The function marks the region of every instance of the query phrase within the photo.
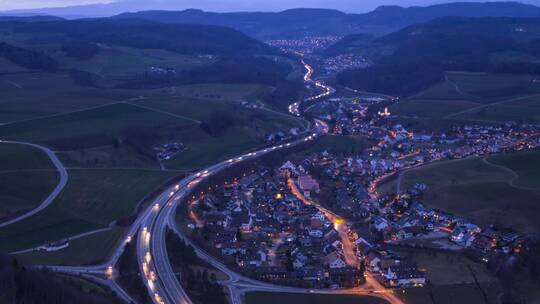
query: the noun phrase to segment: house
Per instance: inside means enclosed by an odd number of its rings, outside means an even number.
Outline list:
[[[385,218],[378,216],[374,218],[373,222],[373,226],[377,231],[381,231],[385,229],[385,228],[389,226],[388,222]]]
[[[378,272],[380,268],[379,269],[379,264],[381,260],[381,257],[379,253],[374,251],[370,251],[367,256],[366,259],[366,265],[368,270],[372,272]]]
[[[397,235],[398,238],[401,239],[405,239],[410,238],[422,233],[422,226],[406,226],[408,227],[404,227],[398,230]]]
[[[338,189],[337,194],[337,203],[339,207],[343,210],[350,211],[352,211],[353,207],[354,206],[351,198],[345,189]]]
[[[223,244],[221,248],[221,253],[224,255],[229,255],[240,254],[245,255],[247,251],[246,248],[245,244],[240,242],[237,242],[233,243]]]
[[[385,284],[390,287],[409,286],[420,285],[424,285],[426,281],[425,272],[417,270],[416,266],[406,265],[399,265],[395,267],[389,267],[384,274]]]
[[[229,228],[232,221],[232,218],[228,215],[221,213],[211,213],[206,215],[205,215],[204,219],[205,223],[205,225],[212,226],[219,226],[225,228]]]
[[[322,264],[332,269],[333,268],[342,268],[348,266],[345,262],[339,255],[336,251],[330,253],[323,257],[322,258]]]
[[[283,175],[292,174],[298,174],[296,166],[289,161],[286,161],[279,169],[280,173],[285,174]]]
[[[366,256],[371,248],[372,248],[372,245],[362,238],[358,238],[356,242],[357,251],[357,255],[362,256]]]
[[[309,236],[317,238],[322,238],[323,236],[323,232],[321,230],[317,229],[308,229],[308,232]]]
[[[470,247],[473,249],[483,252],[487,252],[491,250],[494,246],[494,239],[484,234],[477,234],[472,241]]]
[[[318,266],[308,266],[300,268],[296,271],[296,275],[299,279],[313,283],[315,283],[319,282],[324,279],[325,273],[325,272],[323,268]]]
[[[289,278],[290,274],[289,273],[285,267],[275,267],[269,266],[267,267],[263,267],[257,268],[257,273],[258,279],[267,280],[273,280],[284,279]]]
[[[298,177],[298,185],[300,189],[303,193],[305,197],[310,197],[311,192],[314,192],[318,193],[319,191],[319,187],[318,182],[309,175],[302,175]]]
[[[342,287],[348,287],[348,288],[356,286],[363,280],[363,273],[359,269],[348,266],[344,267],[338,268],[333,268],[329,269],[329,274],[331,281],[338,284]]]

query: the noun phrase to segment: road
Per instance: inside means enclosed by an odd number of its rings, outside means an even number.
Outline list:
[[[66,169],[58,158],[53,151],[43,146],[31,143],[15,141],[0,141],[0,143],[5,144],[15,144],[28,146],[36,148],[46,153],[58,172],[60,177],[60,179],[58,183],[51,193],[47,196],[43,202],[35,208],[15,218],[0,223],[0,228],[2,228],[20,221],[32,216],[40,212],[49,206],[53,202],[55,198],[59,195],[66,185],[68,180],[68,174]]]
[[[183,235],[176,225],[174,217],[178,202],[188,196],[193,186],[208,177],[238,163],[253,159],[272,152],[291,147],[313,140],[325,131],[325,125],[315,124],[317,131],[304,137],[285,144],[278,145],[242,155],[232,159],[218,163],[184,179],[174,186],[162,193],[170,197],[166,200],[162,199],[157,201],[151,212],[156,213],[147,215],[144,226],[139,232],[138,261],[142,272],[147,276],[146,285],[156,304],[173,303],[192,303],[175,276],[167,254],[165,238],[167,227],[171,228],[189,244],[193,246],[199,257],[227,275],[229,279],[221,283],[229,287],[230,299],[233,304],[241,304],[241,294],[247,291],[262,291],[308,293],[330,293],[343,294],[347,293],[371,295],[382,298],[394,304],[402,303],[393,293],[388,291],[375,280],[371,278],[368,286],[349,290],[313,290],[274,285],[257,281],[243,276],[229,269],[219,261],[205,252]],[[349,244],[347,258],[354,265],[358,265],[358,260],[354,254],[353,246],[347,236],[345,238]],[[346,234],[346,226],[338,224],[338,231]],[[335,214],[331,213],[335,221],[343,223]],[[313,71],[309,68],[306,78],[311,77]]]
[[[169,260],[165,242],[167,227],[174,227],[174,216],[178,201],[183,199],[190,194],[192,188],[204,179],[223,170],[239,163],[254,159],[266,154],[283,149],[290,148],[315,139],[319,134],[313,133],[294,141],[262,149],[258,151],[248,153],[216,164],[189,176],[163,192],[144,218],[142,227],[139,231],[137,251],[138,261],[141,272],[146,274],[145,282],[155,304],[170,303],[183,303],[190,304],[191,302],[175,275]],[[232,281],[247,280],[252,283],[256,281],[238,276],[229,272]],[[225,269],[223,265],[212,263],[219,266],[220,270]]]
[[[108,261],[99,265],[84,267],[75,267],[57,266],[49,268],[55,271],[85,276],[92,276],[96,280],[101,280],[121,297],[129,302],[129,297],[114,281],[115,273],[114,266],[122,253],[126,243],[133,239],[137,241],[137,257],[140,270],[145,277],[143,280],[151,296],[153,303],[159,304],[174,303],[191,304],[192,302],[174,274],[167,252],[165,239],[168,227],[172,228],[177,234],[194,247],[197,255],[227,275],[229,279],[221,283],[228,287],[232,304],[240,304],[242,294],[248,291],[262,291],[304,293],[347,294],[369,295],[385,299],[392,303],[401,304],[401,301],[374,280],[367,287],[344,290],[314,290],[275,285],[261,282],[245,277],[229,269],[218,260],[208,254],[182,235],[174,220],[175,211],[179,201],[188,195],[195,184],[210,176],[238,163],[254,159],[266,154],[295,146],[315,139],[328,131],[328,126],[319,122],[314,125],[316,132],[305,135],[301,138],[289,142],[242,155],[216,164],[189,176],[162,192],[155,200],[153,204],[143,211],[132,225],[124,243],[118,247]],[[314,97],[320,98],[327,96],[334,91],[330,88],[323,93]],[[313,72],[306,64],[308,72],[309,80]],[[325,88],[324,84],[318,82],[320,88]]]
[[[174,214],[177,206],[176,201],[181,200],[189,194],[192,187],[208,176],[215,174],[238,163],[257,158],[261,156],[275,151],[292,147],[313,140],[326,130],[319,127],[321,124],[315,124],[316,132],[284,144],[277,145],[252,152],[218,163],[186,178],[162,193],[156,204],[145,217],[143,228],[139,230],[137,255],[140,269],[147,277],[145,282],[155,304],[170,303],[192,303],[175,276],[167,254],[165,238],[167,227],[174,227]],[[326,88],[325,92],[313,97],[320,98],[327,96],[333,92],[332,88],[326,86],[320,82],[316,82],[317,87]],[[304,77],[304,81],[312,81],[313,69],[302,60],[307,71]],[[237,303],[239,299],[234,288],[230,288],[232,301]],[[240,280],[239,276],[229,271],[231,282],[236,282]],[[223,270],[227,268],[214,261],[218,269]],[[243,281],[257,282],[250,279],[242,278]],[[168,199],[164,198],[163,194],[169,195]],[[280,289],[285,287],[274,287]]]
[[[288,186],[294,196],[305,204],[314,206],[326,216],[334,225],[335,230],[337,231],[340,237],[343,248],[344,257],[346,261],[349,266],[357,268],[359,265],[359,261],[356,255],[355,250],[355,246],[348,236],[348,230],[346,221],[344,219],[333,212],[306,198],[299,190],[296,184],[293,179],[289,176],[287,183]]]

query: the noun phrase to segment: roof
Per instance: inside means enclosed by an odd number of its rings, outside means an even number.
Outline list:
[[[315,180],[309,175],[301,175],[303,176],[299,176],[298,179],[299,187],[303,190],[315,190],[319,188],[319,186],[316,180]]]
[[[289,161],[285,162],[280,168],[280,170],[287,170],[296,171],[296,168],[294,164],[293,164]]]

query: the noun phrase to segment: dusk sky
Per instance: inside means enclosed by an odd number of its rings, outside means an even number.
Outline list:
[[[349,12],[363,12],[371,10],[380,5],[386,5],[391,4],[405,6],[418,5],[423,6],[427,5],[448,2],[452,1],[428,0],[0,0],[0,10],[24,9],[35,8],[54,7],[117,2],[116,9],[121,7],[127,11],[150,9],[167,9],[171,10],[175,9],[198,8],[211,11],[272,11],[300,7],[310,7],[333,8]],[[540,5],[540,0],[527,0],[522,2]]]

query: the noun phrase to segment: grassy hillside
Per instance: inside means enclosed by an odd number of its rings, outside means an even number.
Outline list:
[[[539,60],[540,18],[466,18],[448,17],[410,26],[404,29],[373,40],[362,48],[369,51],[363,55],[370,56],[374,63],[366,69],[355,69],[342,72],[337,77],[338,83],[358,89],[379,92],[401,96],[409,96],[428,88],[444,79],[445,71],[458,71],[521,74],[538,74],[540,70]],[[341,48],[348,49],[358,39],[353,39],[347,43],[342,43]]]
[[[184,24],[178,25],[164,24],[138,20],[116,20],[94,19],[92,20],[83,20],[15,23],[11,22],[1,22],[0,27],[4,33],[4,39],[8,39],[36,44],[52,44],[72,42],[87,43],[107,43],[143,49],[162,49],[184,54],[205,54],[220,55],[241,54],[245,55],[258,54],[276,54],[277,51],[260,42],[229,28],[209,25],[196,25]]]
[[[79,264],[104,260],[116,243],[124,239],[126,217],[132,216],[139,201],[170,178],[263,145],[266,133],[305,127],[305,121],[264,107],[263,100],[276,89],[274,85],[287,81],[290,58],[277,58],[280,54],[265,45],[231,29],[212,26],[163,25],[145,21],[96,21],[0,22],[6,52],[0,54],[0,138],[39,143],[51,148],[68,169],[69,179],[67,186],[49,208],[19,223],[0,229],[0,251],[8,252],[25,249],[104,228],[112,229],[73,240],[68,248],[53,254],[34,252],[23,255],[28,262]],[[26,151],[7,151],[0,145],[0,155],[15,161],[3,164],[8,172],[0,172],[2,182],[0,216],[11,215],[33,208],[56,184],[57,176],[40,157]],[[216,112],[234,118],[234,125],[218,134],[209,133],[202,125],[210,123]],[[167,161],[158,162],[155,147],[172,142],[182,142],[186,148]],[[55,62],[56,69],[44,69],[43,62]],[[259,108],[248,108],[241,104],[246,100]],[[19,159],[24,166],[15,165]]]
[[[538,106],[540,99],[540,83],[536,82],[537,76],[525,74],[499,74],[477,73],[449,72],[441,82],[392,106],[389,110],[404,124],[409,128],[420,131],[444,130],[456,126],[467,124],[499,124],[511,121],[519,123],[540,123],[540,110]]]
[[[422,7],[417,6],[406,8],[398,6],[382,6],[370,12],[362,14],[346,14],[335,10],[325,9],[293,9],[275,13],[270,12],[215,13],[192,9],[183,11],[145,11],[134,13],[124,13],[112,18],[119,19],[141,19],[174,24],[188,23],[197,24],[211,24],[231,27],[249,35],[261,39],[271,39],[296,38],[308,36],[341,35],[364,33],[379,35],[393,31],[415,23],[424,22],[437,18],[447,16],[482,17],[540,17],[540,8],[515,2],[494,3],[452,3]]]
[[[476,223],[487,225],[494,224],[503,227],[510,227],[523,232],[538,233],[540,226],[538,219],[539,206],[536,202],[540,199],[540,189],[539,176],[536,163],[531,159],[537,159],[540,155],[540,151],[531,151],[531,152],[507,154],[484,158],[473,158],[440,162],[406,171],[402,179],[402,186],[408,187],[417,182],[425,182],[429,188],[423,199],[426,204],[465,217]],[[390,192],[395,191],[395,180],[381,187],[382,192]]]
[[[39,205],[49,194],[54,188],[58,181],[58,173],[45,153],[35,148],[21,145],[0,143],[0,159],[4,160],[0,165],[0,194],[0,221],[14,217],[27,211]]]

